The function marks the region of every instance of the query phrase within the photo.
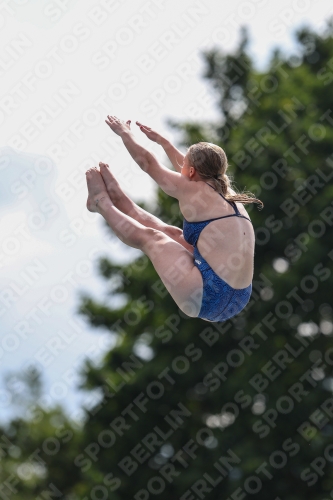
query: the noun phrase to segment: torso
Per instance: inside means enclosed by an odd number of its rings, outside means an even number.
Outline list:
[[[202,231],[197,242],[197,247],[200,253],[216,274],[234,288],[238,289],[247,287],[252,281],[255,237],[253,227],[250,221],[240,217],[234,216],[210,222]],[[203,181],[191,182],[188,190],[179,201],[180,211],[188,222],[202,221],[235,213],[234,209],[222,196]],[[240,214],[250,218],[243,204],[236,202]]]

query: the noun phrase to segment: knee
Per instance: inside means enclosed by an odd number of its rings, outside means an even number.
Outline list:
[[[168,226],[166,230],[165,229],[165,234],[166,234],[173,239],[176,239],[182,236],[183,232],[181,229],[175,226]]]
[[[153,228],[147,227],[145,230],[141,232],[140,236],[140,240],[138,243],[138,248],[140,248],[143,252],[147,254],[151,248],[156,247],[157,244],[166,239],[166,238],[165,234],[161,231]]]

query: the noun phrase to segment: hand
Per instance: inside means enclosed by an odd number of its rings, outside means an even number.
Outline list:
[[[149,127],[146,126],[137,121],[136,123],[140,128],[141,131],[146,134],[147,137],[154,142],[155,142],[158,144],[160,144],[162,139],[163,139],[161,135],[156,132]]]
[[[131,120],[127,120],[126,123],[118,119],[117,117],[108,115],[108,120],[104,120],[109,126],[117,135],[122,136],[122,135],[130,130],[130,126]]]

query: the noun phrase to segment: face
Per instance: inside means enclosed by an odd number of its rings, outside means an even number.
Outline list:
[[[194,167],[190,166],[187,156],[187,154],[184,158],[184,159],[181,171],[181,175],[183,175],[191,179],[195,175],[195,171]]]

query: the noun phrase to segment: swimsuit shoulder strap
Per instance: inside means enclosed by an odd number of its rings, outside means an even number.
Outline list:
[[[235,212],[235,214],[233,215],[241,216],[241,215],[237,207],[236,203],[225,198],[225,196],[221,193],[219,193],[222,198],[226,201],[234,208]],[[216,191],[216,189],[212,186],[210,184],[206,183],[208,185],[213,189]],[[243,215],[242,217],[244,217]]]

